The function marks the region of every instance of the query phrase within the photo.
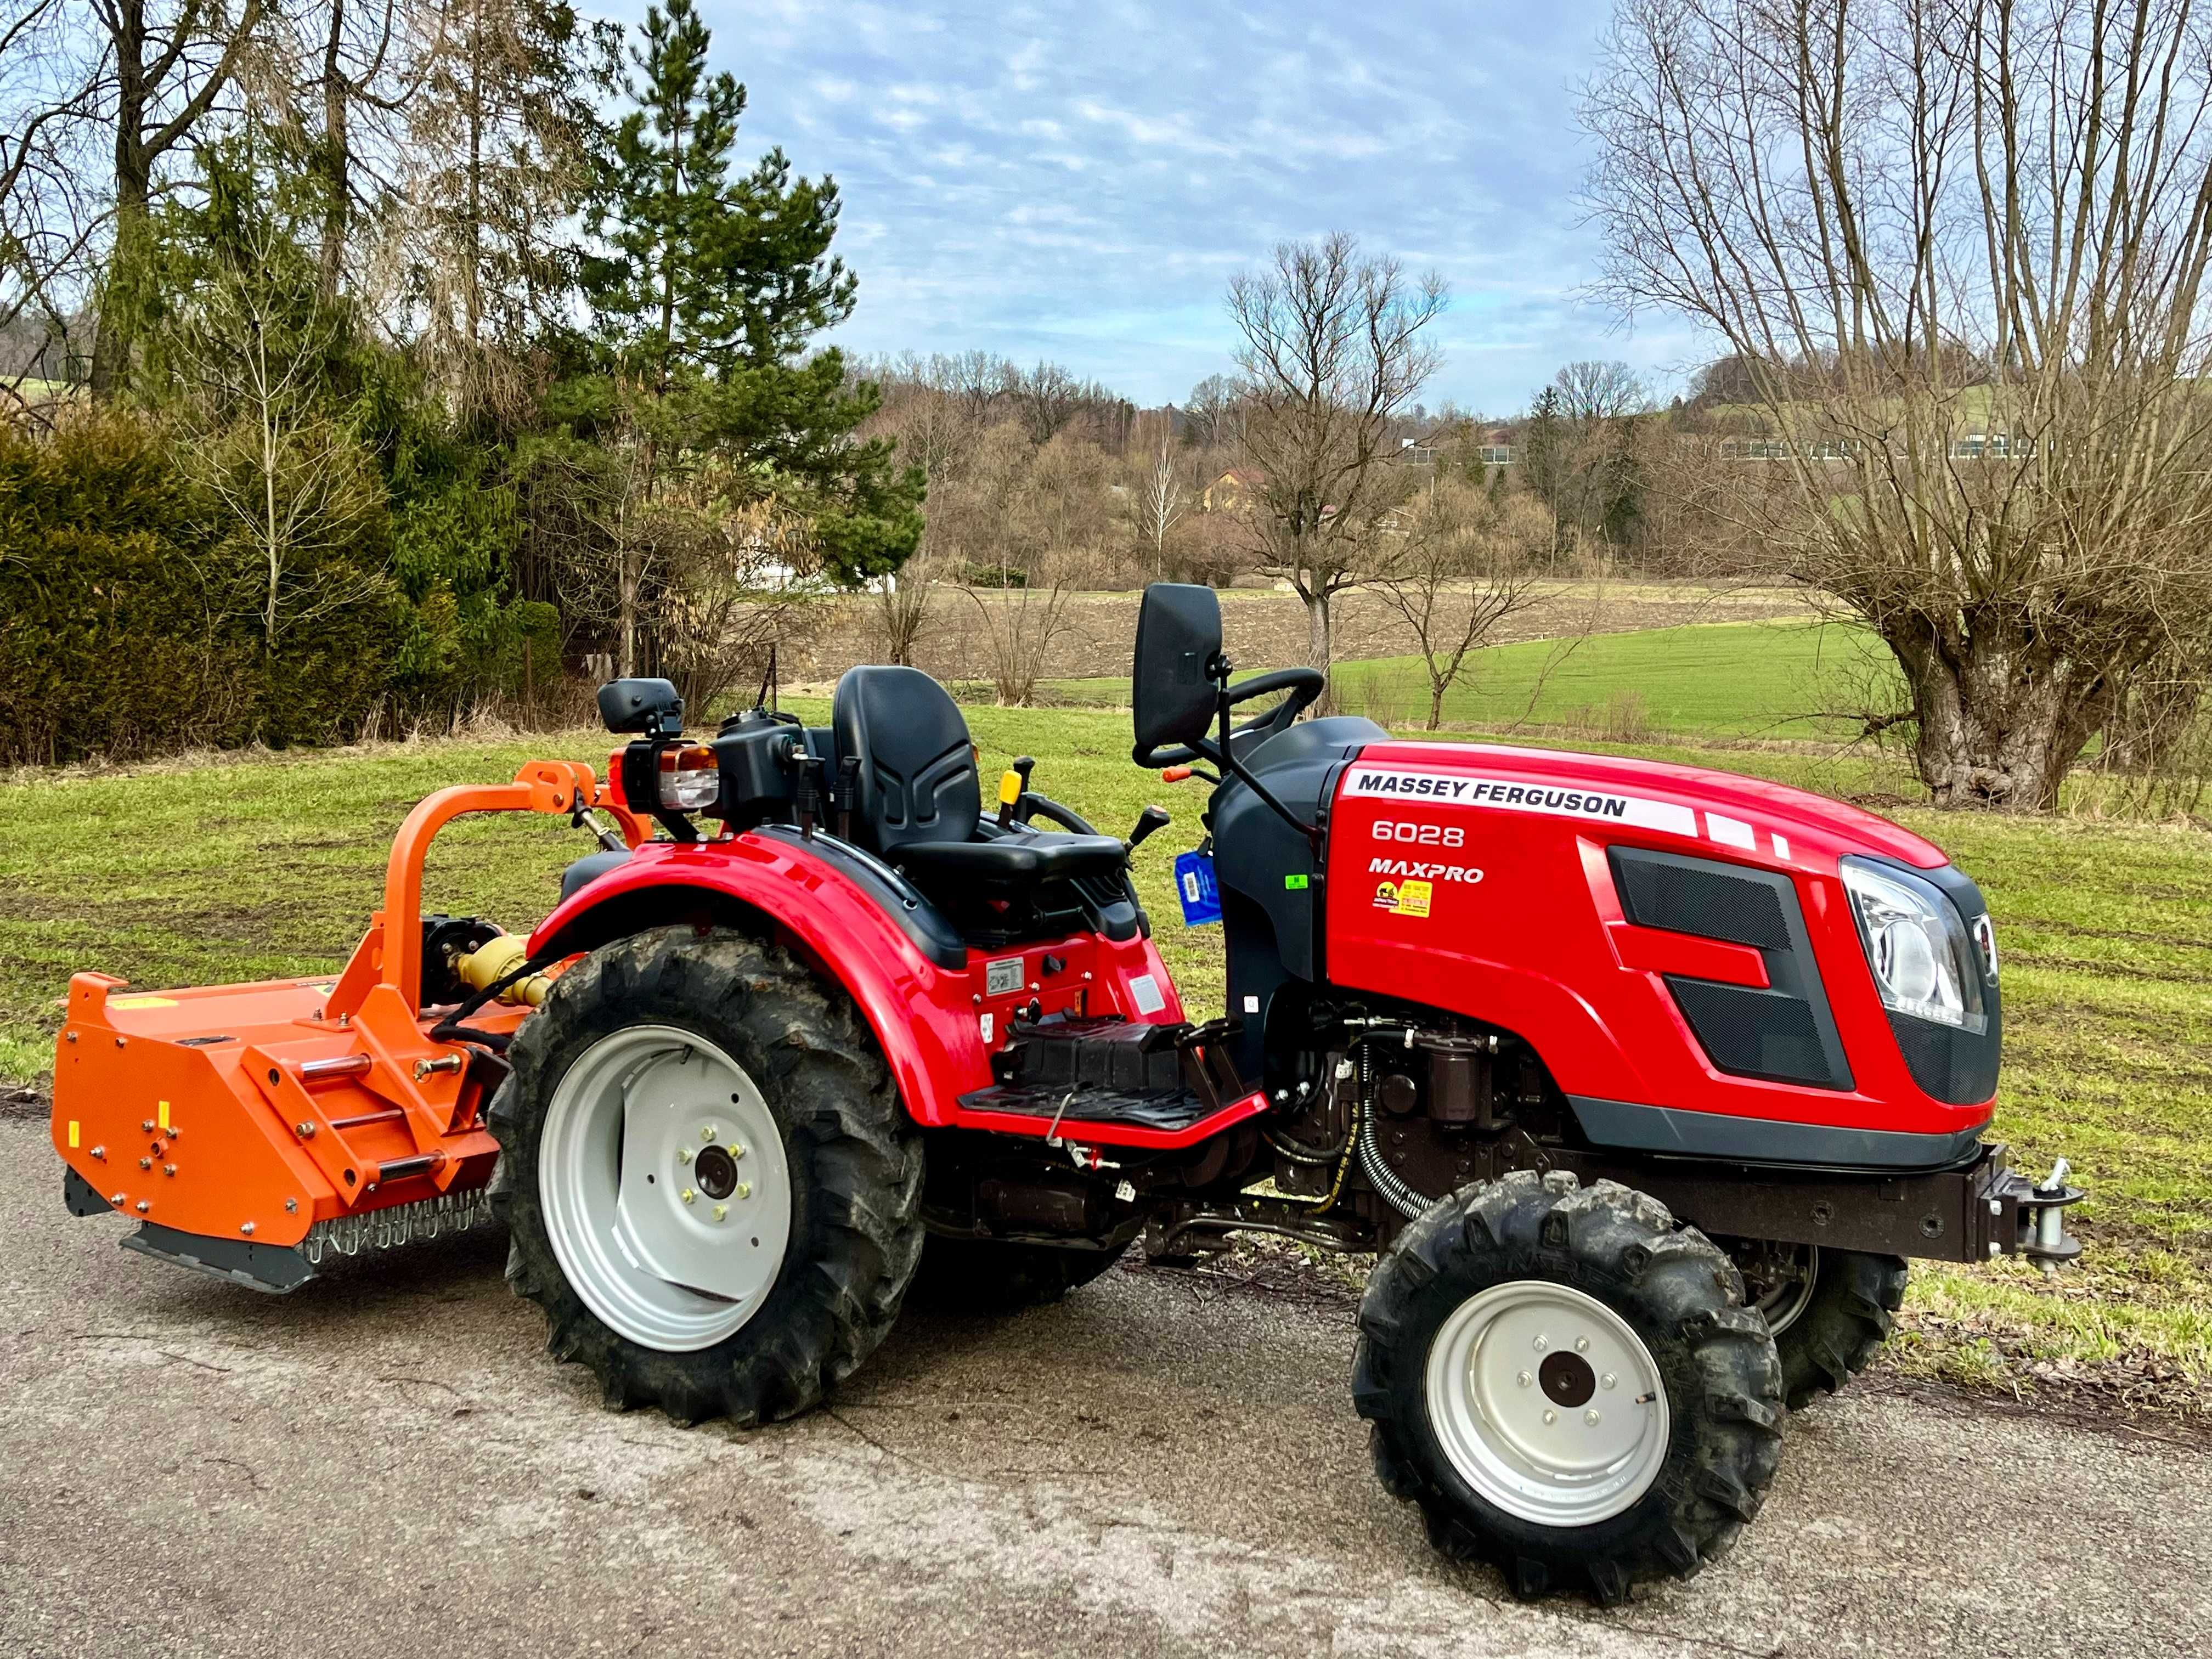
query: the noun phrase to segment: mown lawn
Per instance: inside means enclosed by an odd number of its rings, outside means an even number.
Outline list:
[[[2052,1281],[2013,1265],[1916,1273],[1909,1329],[1891,1362],[1908,1369],[2011,1389],[2090,1389],[2212,1414],[2212,838],[2196,830],[1902,811],[1896,816],[1946,845],[1990,895],[2005,963],[2008,1058],[1996,1130],[2036,1171],[2063,1152],[2093,1195],[2079,1214],[2090,1266]],[[167,764],[106,773],[18,774],[0,784],[0,1079],[36,1086],[46,1077],[60,1003],[71,970],[95,967],[151,988],[335,969],[378,899],[390,835],[413,801],[443,783],[504,780],[520,760],[541,752],[604,763],[607,738],[579,732],[514,741],[464,741]],[[1219,1006],[1218,934],[1182,928],[1167,878],[1174,853],[1197,841],[1198,786],[1167,786],[1129,764],[1126,714],[981,708],[969,711],[988,775],[1018,751],[1037,757],[1036,787],[1120,831],[1152,799],[1177,817],[1139,855],[1138,877],[1170,964],[1195,1011]],[[525,925],[553,902],[561,867],[590,845],[558,818],[518,817],[461,823],[440,839],[425,904]],[[1807,754],[1644,745],[1631,752],[1734,767],[1816,787],[1856,792],[1873,774]]]
[[[1894,708],[1895,674],[1887,653],[1861,629],[1811,620],[1705,623],[1591,635],[1575,641],[1529,639],[1473,653],[1443,702],[1444,724],[1486,729],[1567,727],[1636,738],[1671,735],[1700,738],[1844,738],[1853,730],[1846,721],[1816,717],[1874,704]],[[1394,726],[1422,724],[1428,717],[1429,691],[1425,664],[1417,655],[1340,662],[1333,672],[1340,703]],[[1109,707],[1127,704],[1126,680],[1085,679],[1053,682],[1052,691],[1061,701]]]

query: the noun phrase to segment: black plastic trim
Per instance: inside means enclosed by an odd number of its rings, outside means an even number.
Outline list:
[[[1844,1091],[1854,1087],[1853,1075],[1832,1010],[1793,879],[1786,874],[1712,860],[1618,845],[1607,849],[1615,887],[1627,919],[1639,925],[1760,948],[1770,984],[1764,989],[1671,975],[1665,977],[1678,1006],[1716,1069],[1734,1075]],[[1752,911],[1729,910],[1726,884],[1754,890],[1763,903]],[[1747,1034],[1786,1040],[1779,1053],[1765,1047],[1754,1059],[1739,1052],[1737,1040]],[[1791,1049],[1808,1049],[1806,1065],[1784,1064]],[[1676,878],[1672,894],[1658,878]]]
[[[1595,1146],[1748,1164],[1857,1169],[1933,1170],[1950,1167],[1974,1152],[1988,1121],[1954,1133],[1928,1134],[1844,1127],[1674,1109],[1572,1095],[1568,1099],[1585,1137]]]

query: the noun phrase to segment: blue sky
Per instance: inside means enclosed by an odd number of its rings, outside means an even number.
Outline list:
[[[1571,98],[1607,9],[1605,0],[1559,0],[1536,6],[1358,7],[1285,0],[1269,9],[1104,0],[1041,6],[821,0],[700,0],[714,33],[714,59],[747,83],[750,103],[740,148],[752,154],[780,143],[802,173],[836,174],[846,201],[838,248],[860,275],[860,308],[836,337],[859,351],[988,349],[1024,361],[1050,357],[1148,404],[1180,398],[1200,377],[1230,368],[1233,339],[1221,298],[1231,273],[1264,258],[1276,240],[1341,229],[1449,280],[1454,298],[1442,330],[1448,360],[1425,398],[1500,414],[1516,410],[1564,361],[1619,356],[1668,389],[1698,351],[1681,327],[1646,317],[1629,333],[1608,309],[1578,298],[1597,252],[1573,199],[1586,161]]]

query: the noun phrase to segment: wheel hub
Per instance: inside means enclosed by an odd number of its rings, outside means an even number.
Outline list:
[[[1597,1373],[1578,1352],[1556,1352],[1547,1356],[1539,1365],[1538,1380],[1545,1395],[1558,1405],[1571,1408],[1582,1407],[1597,1390]]]

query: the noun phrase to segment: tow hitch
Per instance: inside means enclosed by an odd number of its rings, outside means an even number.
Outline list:
[[[2018,1254],[2039,1261],[2046,1273],[2055,1273],[2059,1265],[2076,1260],[2083,1252],[2081,1242],[2064,1230],[2064,1212],[2087,1196],[2083,1189],[2067,1184],[2070,1169],[2067,1160],[2061,1156],[2043,1183],[2033,1183],[2024,1174],[2008,1169],[1998,1173],[1988,1188],[1990,1210],[1996,1225],[1989,1248],[1991,1255]]]

